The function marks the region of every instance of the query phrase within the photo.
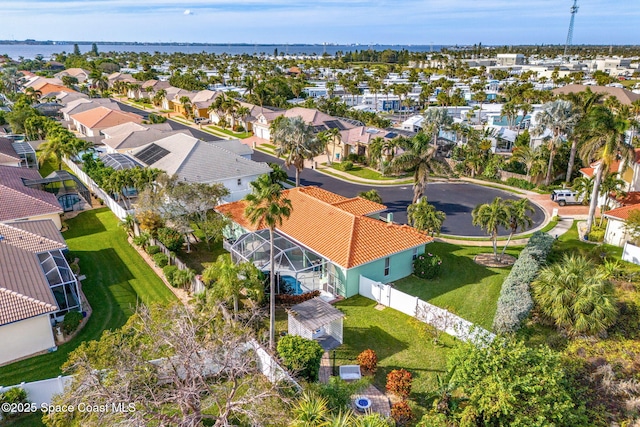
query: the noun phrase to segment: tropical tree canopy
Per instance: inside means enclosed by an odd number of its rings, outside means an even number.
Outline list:
[[[428,203],[426,197],[422,197],[417,203],[409,205],[407,209],[408,219],[409,224],[418,230],[432,234],[439,234],[442,227],[442,225],[446,218],[446,214],[442,211],[436,210],[435,206]]]
[[[304,160],[311,160],[325,150],[322,139],[317,137],[312,126],[304,121],[301,117],[296,117],[290,118],[282,116],[282,118],[276,121],[271,131],[272,139],[276,146],[275,155],[285,157],[285,166],[289,166],[293,165],[296,171],[296,186],[300,186],[300,179],[299,174],[304,168]]]

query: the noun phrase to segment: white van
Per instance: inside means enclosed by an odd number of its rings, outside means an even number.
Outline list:
[[[578,196],[576,192],[570,189],[558,189],[553,191],[551,194],[551,200],[556,202],[560,206],[564,206],[568,204],[582,204],[583,198]]]

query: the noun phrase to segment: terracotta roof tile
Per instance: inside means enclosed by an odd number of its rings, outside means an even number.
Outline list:
[[[640,204],[632,204],[634,205],[629,205],[610,210],[605,212],[604,216],[615,218],[625,221],[629,218],[629,213],[634,210],[640,210]]]
[[[303,187],[283,191],[283,196],[291,200],[292,207],[291,216],[276,229],[324,257],[345,268],[350,268],[431,242],[432,238],[408,226],[388,223],[364,216],[358,211],[369,211],[373,208],[384,208],[383,205],[346,198],[315,187]],[[219,206],[217,209],[247,230],[253,231],[265,228],[262,224],[257,227],[249,223],[244,214],[246,202],[243,200]],[[339,205],[347,206],[348,211]]]
[[[110,127],[129,122],[141,123],[143,119],[140,115],[132,113],[114,110],[103,106],[101,106],[72,115],[70,117],[90,129],[101,129]]]
[[[609,195],[612,197],[623,206],[638,204],[640,204],[640,192],[638,191],[626,192],[623,196],[617,197],[614,192]]]
[[[25,226],[18,223],[0,224],[0,244],[4,245],[8,245],[34,253],[40,253],[56,249],[66,249],[66,245],[62,237],[51,220],[37,221],[41,225],[48,225],[49,234],[52,234],[51,238],[28,231],[31,226]]]
[[[33,317],[40,315],[57,311],[58,309],[55,305],[49,304],[8,289],[0,287],[0,325],[3,325]]]
[[[55,213],[62,213],[62,209],[59,204],[55,195],[42,190],[26,187],[23,182],[23,179],[27,180],[42,179],[37,170],[6,166],[0,166],[0,199],[3,201],[0,204],[0,221],[5,221]]]
[[[355,215],[367,215],[379,212],[386,210],[386,206],[360,197],[356,197],[354,198],[345,200],[340,202],[332,203],[332,205],[340,208]]]

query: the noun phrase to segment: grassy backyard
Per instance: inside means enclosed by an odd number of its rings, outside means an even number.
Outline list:
[[[375,170],[371,169],[367,167],[359,166],[355,165],[352,169],[344,172],[359,178],[384,181],[401,179],[408,178],[407,174],[398,176],[386,176],[379,172]],[[338,171],[342,171],[341,167],[341,163],[332,163],[329,167]]]
[[[60,346],[57,351],[23,360],[0,368],[0,385],[9,385],[54,377],[61,374],[60,366],[67,360],[68,354],[84,341],[98,339],[104,330],[117,328],[123,325],[132,313],[137,303],[169,303],[177,300],[173,294],[127,242],[126,233],[118,227],[118,220],[107,208],[83,212],[73,219],[66,220],[70,229],[63,234],[74,257],[80,258],[81,273],[87,277],[82,283],[83,291],[93,309],[93,313],[87,324],[72,341]]]
[[[432,280],[425,280],[412,276],[396,281],[394,286],[399,290],[418,297],[433,304],[447,309],[462,317],[487,329],[491,328],[502,283],[509,272],[511,268],[489,268],[476,264],[473,259],[476,254],[491,252],[491,247],[475,247],[461,246],[445,243],[438,242],[427,245],[427,252],[436,254],[442,258],[443,263],[439,277]],[[517,256],[521,248],[508,248],[507,254]]]

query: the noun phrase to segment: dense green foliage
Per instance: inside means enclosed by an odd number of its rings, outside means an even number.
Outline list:
[[[156,254],[152,256],[153,260],[156,265],[157,266],[161,268],[165,267],[168,263],[169,261],[167,256],[163,253],[156,253]]]
[[[442,265],[442,259],[437,255],[430,253],[424,253],[426,254],[421,254],[414,260],[413,265],[413,269],[414,275],[422,279],[432,279],[438,276],[440,272]]]
[[[536,277],[541,266],[545,261],[553,245],[554,238],[545,233],[537,232],[532,235],[525,249],[521,252],[510,273],[505,280],[502,287],[493,324],[493,330],[500,333],[505,332],[514,332],[519,328],[521,323],[528,315],[533,306],[533,302],[530,292],[529,286]]]
[[[313,383],[318,380],[320,361],[324,351],[320,345],[316,341],[293,335],[287,335],[279,340],[277,346],[278,355],[282,358],[284,366],[295,374]]]
[[[170,252],[176,252],[183,246],[184,242],[184,237],[181,233],[176,230],[172,228],[166,227],[162,227],[157,230],[158,239]]]
[[[69,311],[64,317],[63,325],[63,329],[65,334],[70,334],[76,330],[80,324],[83,318],[83,313],[76,311]]]

